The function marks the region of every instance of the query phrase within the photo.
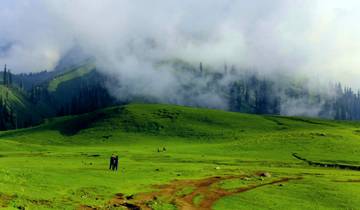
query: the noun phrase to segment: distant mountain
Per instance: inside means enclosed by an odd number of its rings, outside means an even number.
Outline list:
[[[25,73],[17,74],[13,75],[13,79],[16,84],[23,86],[21,87],[28,91],[33,88],[58,76],[66,73],[89,63],[94,63],[94,59],[90,56],[85,53],[80,47],[76,46],[69,50],[60,60],[53,70],[47,71],[49,70],[45,70],[38,72]],[[2,81],[2,77],[0,77],[0,81]]]
[[[56,75],[64,73],[68,71],[68,70],[77,66],[80,66],[90,62],[93,62],[95,59],[84,51],[81,47],[77,46],[75,46],[69,50],[60,60],[52,72]]]
[[[36,73],[14,75],[7,72],[5,77],[4,71],[0,73],[1,83],[0,94],[2,102],[0,109],[0,113],[3,109],[3,113],[0,116],[3,120],[0,124],[0,130],[5,130],[15,128],[25,127],[38,124],[46,118],[72,114],[78,114],[96,110],[97,109],[117,104],[115,99],[109,95],[105,87],[106,78],[97,72],[94,62],[89,58],[76,65],[68,66],[64,66],[53,71],[49,72],[45,71]],[[4,77],[11,78],[11,82],[4,83]]]
[[[41,102],[49,104],[56,112],[57,115],[74,114],[78,114],[115,104],[115,100],[109,95],[105,86],[106,79],[104,76],[97,72],[95,64],[91,61],[69,69],[63,73],[56,76],[38,86],[42,93],[38,94],[35,92],[30,94],[34,94],[35,101],[36,103]]]
[[[280,115],[303,116],[315,116],[325,118],[343,120],[360,120],[360,94],[349,88],[344,88],[339,84],[330,86],[325,90],[310,87],[307,79],[299,78],[292,78],[280,75],[275,77],[266,77],[253,72],[241,71],[233,66],[215,70],[208,67],[199,66],[180,60],[172,60],[160,62],[155,65],[163,69],[169,67],[173,72],[179,82],[170,92],[175,94],[162,98],[144,94],[140,92],[120,101],[111,96],[106,87],[111,79],[98,72],[94,60],[86,57],[74,65],[76,59],[70,56],[62,61],[54,71],[16,75],[8,73],[0,72],[0,77],[3,88],[1,111],[3,111],[0,129],[8,129],[18,127],[24,127],[40,123],[43,119],[56,116],[75,115],[93,111],[101,108],[128,103],[164,103],[199,107],[214,108],[246,113]],[[121,88],[122,84],[116,83]],[[119,94],[129,94],[119,92]]]

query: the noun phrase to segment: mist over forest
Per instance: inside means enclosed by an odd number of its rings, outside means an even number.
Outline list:
[[[360,74],[360,45],[360,30],[358,24],[360,4],[356,1],[287,1],[283,0],[265,1],[226,0],[209,2],[204,0],[175,2],[161,1],[127,1],[106,0],[99,4],[96,0],[63,1],[59,2],[40,0],[29,1],[3,0],[0,9],[0,64],[9,66],[2,73],[3,86],[18,92],[13,95],[26,101],[32,106],[46,111],[35,116],[18,117],[23,115],[10,102],[8,90],[3,90],[1,109],[4,121],[0,127],[22,127],[40,122],[44,117],[83,113],[107,106],[136,102],[147,103],[164,103],[259,114],[276,114],[294,116],[307,116],[347,120],[360,120],[360,99],[358,78]]]

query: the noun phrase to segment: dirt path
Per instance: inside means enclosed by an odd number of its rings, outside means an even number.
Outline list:
[[[223,197],[244,192],[261,187],[290,181],[293,180],[301,179],[301,177],[287,177],[276,179],[269,181],[264,180],[257,184],[254,184],[230,190],[220,188],[217,184],[224,180],[237,179],[246,179],[249,177],[245,175],[240,175],[238,176],[226,176],[222,177],[218,176],[206,178],[198,180],[185,180],[173,181],[171,184],[154,186],[157,191],[153,192],[136,194],[135,196],[125,196],[121,194],[117,194],[109,203],[109,206],[118,207],[122,206],[132,210],[137,210],[141,209],[150,210],[151,203],[156,202],[160,199],[174,205],[181,210],[209,210],[215,202]],[[186,187],[194,189],[190,193],[186,194],[178,193]],[[196,205],[194,202],[194,197],[201,195],[202,199]]]

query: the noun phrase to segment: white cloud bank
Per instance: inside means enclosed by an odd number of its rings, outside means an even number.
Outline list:
[[[178,58],[197,63],[201,61],[209,65],[222,65],[225,61],[243,68],[251,68],[266,72],[283,71],[314,76],[323,80],[340,81],[353,86],[360,87],[356,79],[360,77],[360,26],[357,22],[360,18],[360,2],[356,0],[252,0],[184,0],[180,1],[158,0],[60,0],[1,0],[0,5],[0,64],[7,63],[15,72],[34,71],[53,68],[64,53],[76,44],[97,58],[98,64],[103,71],[143,85],[137,87],[140,92],[150,87],[160,92],[167,88],[174,78],[164,71],[162,76],[154,77],[153,63],[165,59]]]

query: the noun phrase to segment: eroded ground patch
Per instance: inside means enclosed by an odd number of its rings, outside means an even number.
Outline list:
[[[177,180],[165,185],[158,185],[154,186],[155,192],[139,193],[140,194],[126,196],[120,193],[116,194],[114,198],[109,202],[106,208],[114,208],[121,207],[125,209],[135,210],[142,209],[153,209],[162,206],[166,206],[169,208],[188,210],[204,210],[211,209],[212,205],[222,197],[244,192],[267,185],[278,184],[289,181],[301,179],[301,177],[276,177],[278,178],[265,177],[263,172],[252,175],[222,176],[216,176],[195,180]],[[259,180],[256,182],[252,182],[246,185],[229,189],[221,187],[221,183],[228,180],[247,180],[251,178]],[[81,206],[80,209],[102,209],[96,207],[86,206]]]

